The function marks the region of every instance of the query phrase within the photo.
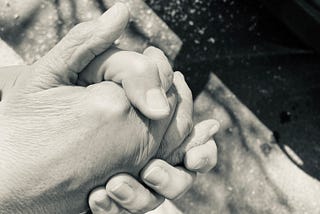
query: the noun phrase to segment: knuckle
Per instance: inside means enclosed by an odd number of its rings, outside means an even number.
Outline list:
[[[194,126],[193,120],[192,120],[191,116],[187,115],[189,116],[185,116],[181,118],[182,124],[182,129],[184,138],[185,137],[189,135],[192,131]]]
[[[89,86],[89,96],[90,102],[89,100],[90,109],[92,113],[99,117],[103,115],[103,117],[112,115],[117,117],[118,116],[125,115],[130,111],[131,106],[122,88],[116,84],[111,82],[104,82]]]
[[[142,55],[136,59],[133,63],[133,68],[135,73],[140,74],[152,74],[157,73],[158,75],[158,70],[157,65],[146,57]]]

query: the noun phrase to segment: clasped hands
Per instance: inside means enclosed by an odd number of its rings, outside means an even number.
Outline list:
[[[6,213],[80,213],[87,209],[87,197],[90,192],[89,203],[92,213],[120,213],[123,208],[133,213],[147,212],[159,206],[165,198],[174,199],[190,188],[197,172],[206,172],[216,164],[216,146],[211,136],[218,130],[219,124],[214,120],[207,120],[193,126],[192,119],[193,104],[191,93],[181,73],[173,71],[166,57],[159,49],[152,47],[146,49],[143,54],[122,50],[112,47],[113,42],[121,35],[129,20],[129,13],[125,5],[118,3],[97,19],[75,26],[49,53],[32,65],[0,68],[2,96],[0,104],[0,174],[0,205]]]

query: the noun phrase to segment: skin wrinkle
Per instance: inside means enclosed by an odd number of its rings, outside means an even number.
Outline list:
[[[39,65],[35,66],[31,75],[34,77],[34,84],[31,85],[33,86],[27,86],[32,89],[33,89],[32,92],[41,91],[52,88],[53,87],[57,87],[63,85],[71,85],[72,82],[71,82],[69,78],[71,75],[72,79],[77,78],[77,74],[73,71],[66,75],[64,74],[62,75],[57,72],[52,72],[56,70],[58,66],[57,67],[57,62],[51,59],[49,59],[43,58],[42,61],[46,61],[46,63],[39,63]],[[49,75],[47,71],[51,71]],[[65,66],[69,66],[66,64],[65,62]]]
[[[41,138],[42,144],[49,152],[38,150],[44,154],[38,155],[40,159],[46,155],[55,154],[49,162],[42,164],[47,168],[42,172],[49,172],[43,176],[48,176],[48,180],[44,179],[50,186],[51,178],[52,176],[55,180],[60,178],[58,172],[64,170],[64,176],[67,194],[58,192],[56,187],[52,187],[48,194],[53,191],[54,199],[52,202],[52,196],[43,199],[44,206],[53,207],[53,205],[57,205],[60,196],[69,196],[68,200],[64,201],[61,206],[69,207],[71,200],[74,200],[76,205],[78,207],[71,211],[78,211],[79,205],[79,201],[84,202],[86,193],[93,186],[92,183],[99,183],[104,180],[102,175],[93,180],[89,178],[91,174],[98,174],[101,167],[105,167],[105,174],[110,171],[111,175],[116,172],[115,168],[108,171],[108,166],[115,166],[117,162],[120,166],[119,169],[122,170],[124,169],[119,160],[110,160],[107,158],[103,159],[103,155],[99,162],[99,157],[94,155],[104,151],[104,157],[111,156],[117,156],[119,153],[120,159],[126,159],[127,157],[120,153],[123,153],[123,148],[128,148],[140,143],[141,139],[135,139],[135,137],[139,138],[143,138],[145,133],[141,133],[141,125],[140,121],[132,116],[132,118],[125,118],[128,111],[133,113],[135,109],[127,107],[120,96],[115,97],[116,101],[111,100],[112,106],[106,106],[106,100],[110,99],[109,95],[112,94],[112,89],[109,93],[104,93],[111,87],[101,87],[95,91],[99,96],[90,96],[84,97],[85,109],[84,107],[81,111],[90,111],[81,118],[73,118],[77,115],[67,111],[63,105],[74,105],[77,111],[79,107],[73,103],[64,102],[69,99],[56,99],[50,100],[52,95],[59,95],[59,88],[47,89],[46,86],[62,84],[69,75],[75,74],[76,70],[72,71],[69,69],[68,75],[62,75],[51,70],[52,76],[50,76],[48,72],[49,77],[40,75],[43,78],[37,88],[45,89],[42,93],[38,91],[33,94],[44,101],[44,102],[35,103],[40,106],[36,111],[32,111],[33,107],[29,108],[27,114],[37,113],[36,120],[32,123],[39,123],[34,126],[39,126],[39,133],[32,133],[31,130],[24,130],[30,137],[30,144],[40,141],[41,132],[45,134],[49,133],[48,129],[54,129],[55,124],[59,126],[56,135],[53,135],[51,140],[47,139]],[[62,60],[76,60],[81,59],[85,60],[92,57],[92,52],[96,51],[99,52],[99,45],[97,49],[91,49],[90,45],[94,46],[98,43],[104,43],[100,40],[85,43],[74,52],[70,51],[72,56],[67,59],[61,59],[61,55],[57,54],[60,51],[54,51],[57,55],[55,56]],[[165,132],[161,129],[167,129],[167,126],[162,124],[172,122],[169,120],[160,125],[152,127],[157,131],[146,136],[153,138],[153,141],[149,139],[149,146],[157,146],[160,142],[154,142],[156,141],[160,141],[161,134],[155,132]],[[102,142],[107,138],[113,134],[118,132],[118,130],[124,131],[116,136],[111,144],[113,151],[107,153],[108,147],[105,145],[109,142]],[[96,133],[90,135],[90,131],[94,132],[93,121],[98,118],[96,126],[101,126],[102,123],[104,127],[99,129],[99,133],[97,137],[93,137]],[[50,107],[46,99],[54,105],[58,104],[57,109],[51,108],[51,110],[56,112],[52,114],[47,114],[45,118],[40,116],[46,114],[46,109]],[[72,129],[77,129],[73,127],[80,127],[84,124],[88,126],[83,129],[89,129],[87,134],[81,130],[79,130],[79,136],[75,136],[77,133]],[[78,157],[74,159],[69,158],[62,161],[62,157],[61,151],[68,152],[70,150],[72,157]],[[47,123],[51,116],[56,118],[58,120],[60,116],[62,117],[66,117],[66,121],[60,121],[64,124],[56,124],[57,121],[53,120],[51,125],[51,121]],[[145,152],[147,156],[153,148],[147,146],[143,139],[142,140],[143,144],[142,151],[141,153]],[[100,165],[95,170],[93,165],[90,169],[92,171],[87,171],[82,174],[83,169],[87,169],[89,165],[87,165],[96,161]],[[135,124],[132,128],[124,126],[123,121],[132,120],[130,125]],[[90,49],[87,56],[80,54],[86,47]],[[113,123],[105,124],[109,117],[103,117],[108,114],[114,115],[109,118]],[[80,142],[72,138],[74,137],[83,138],[84,134],[86,137]],[[91,99],[97,101],[93,105],[87,105]],[[149,128],[152,126],[151,123],[155,124],[155,121],[150,122],[148,119],[147,127]],[[26,99],[31,100],[37,97],[32,97],[30,92]],[[136,163],[136,169],[141,168],[142,163]],[[82,198],[75,196],[77,189],[79,194]],[[53,81],[48,84],[45,84],[44,80]],[[61,160],[62,162],[57,166],[56,160]],[[72,64],[67,61],[65,65],[60,65],[62,69],[68,62],[72,67]],[[60,148],[55,148],[50,146],[51,145],[55,144]],[[47,70],[38,70],[39,74]],[[141,158],[141,162],[150,157]],[[67,87],[61,88],[66,91],[69,90]],[[95,147],[94,144],[99,145],[94,149],[88,147]],[[80,92],[84,94],[91,94],[84,91]],[[60,147],[59,142],[66,147]],[[22,100],[17,100],[18,105]],[[135,118],[139,122],[134,123]],[[69,170],[71,167],[76,167],[72,170]],[[27,79],[28,80],[36,80],[33,78]],[[79,66],[79,67],[83,66],[82,62]],[[48,141],[48,145],[45,145],[46,141]],[[71,147],[66,146],[71,143]],[[106,164],[109,160],[111,164]],[[46,210],[41,209],[41,211],[46,212]],[[113,94],[111,97],[118,96]],[[59,48],[64,47],[61,44]],[[137,148],[136,153],[140,151]],[[73,164],[69,165],[72,160]],[[30,206],[29,204],[25,204],[26,206]],[[87,182],[82,183],[83,180]],[[32,175],[29,176],[33,179]],[[82,120],[83,124],[80,124]],[[70,139],[73,139],[73,143]],[[33,155],[37,157],[37,154]],[[34,74],[37,75],[36,71]],[[134,134],[138,133],[137,136]],[[94,40],[99,40],[95,38]],[[78,147],[80,147],[78,151]],[[133,151],[133,155],[135,155]]]
[[[57,72],[57,70],[62,70],[60,66],[52,66],[57,64],[59,65],[63,64],[65,68],[75,74],[79,74],[79,70],[77,67],[80,67],[79,62],[86,64],[91,60],[92,60],[95,55],[88,61],[83,59],[76,62],[76,67],[75,64],[69,64],[69,62],[74,62],[73,58],[78,55],[78,52],[83,53],[89,45],[87,45],[89,41],[93,38],[92,34],[93,36],[94,25],[92,25],[93,21],[88,22],[84,22],[77,25],[69,31],[68,37],[63,38],[62,41],[63,43],[59,43],[53,50],[48,53],[49,57],[45,57],[41,59],[41,63],[37,63],[37,64],[49,66],[46,70],[50,71],[51,75],[59,75],[58,82],[61,82],[61,79],[65,79],[65,77],[61,76],[61,72]],[[67,50],[64,46],[64,52],[58,55],[58,58],[56,57],[57,55],[55,52],[62,44],[67,45]],[[51,59],[49,63],[44,63],[43,60],[46,60]],[[46,74],[48,72],[37,72]],[[66,81],[68,85],[71,82]],[[88,29],[89,28],[92,30],[88,31]],[[64,72],[65,75],[68,72]],[[63,58],[64,60],[59,59]],[[81,34],[81,36],[78,35]]]
[[[140,137],[140,139],[143,139],[140,143],[135,146],[139,147],[134,150],[137,151],[137,154],[133,155],[131,159],[127,160],[132,163],[130,164],[128,162],[128,165],[132,164],[133,161],[134,165],[138,165],[142,163],[144,164],[148,161],[143,159],[145,159],[145,157],[149,157],[151,149],[151,145],[155,144],[155,142],[154,138],[150,132],[147,130],[150,130],[151,123],[149,119],[145,118],[140,112],[136,112],[134,108],[130,106],[130,110],[127,117],[127,122],[131,124],[131,120],[132,122],[134,117],[138,117],[140,118],[139,123],[141,124],[140,133],[143,137]],[[137,174],[136,171],[135,174]]]
[[[171,157],[169,156],[174,156],[173,154],[175,150],[180,147],[183,140],[187,138],[191,133],[193,129],[193,121],[191,117],[192,114],[190,115],[185,112],[177,110],[174,117],[176,121],[180,121],[179,124],[183,124],[183,126],[179,125],[178,125],[174,128],[175,132],[174,134],[175,138],[173,139],[168,140],[168,137],[171,137],[170,133],[166,133],[164,138],[163,138],[162,142],[158,151],[157,157],[161,157],[168,160],[173,159],[175,160],[174,163],[182,163],[183,161],[183,155],[177,155],[177,157]],[[183,105],[181,104],[186,104],[181,102],[188,102],[188,99],[182,99],[181,94],[177,94],[178,103],[176,108],[178,109]],[[193,106],[193,103],[188,103],[188,106]],[[173,148],[172,145],[172,141],[175,143]],[[193,97],[192,96],[190,91],[189,97]],[[179,129],[177,127],[180,127],[180,130],[175,129]],[[193,113],[193,109],[192,107],[192,111]],[[179,131],[182,130],[182,134],[181,131]],[[172,131],[172,126],[171,129]]]
[[[159,151],[159,147],[161,147],[162,143],[163,142],[157,142],[154,140],[159,138],[158,137],[154,135],[158,135],[159,130],[155,129],[154,128],[150,122],[150,120],[145,120],[149,122],[146,124],[148,128],[145,130],[152,130],[150,131],[149,131],[147,136],[148,136],[149,143],[142,142],[142,147],[140,144],[140,150],[139,155],[137,155],[136,161],[141,162],[142,157],[150,157],[149,159],[144,161],[144,164],[152,157],[156,154],[155,153]],[[168,96],[169,99],[176,99],[176,90],[173,86],[168,92],[167,96]],[[171,110],[171,115],[168,117],[171,118],[168,122],[167,120],[166,123],[170,124],[172,121],[174,113],[175,112]],[[176,102],[173,102],[173,104],[171,104],[171,109],[175,109],[177,104]],[[140,113],[138,113],[139,116],[143,118],[146,118]],[[166,129],[165,132],[167,131]],[[149,152],[152,151],[154,152]]]

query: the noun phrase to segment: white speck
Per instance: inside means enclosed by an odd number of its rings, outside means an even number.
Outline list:
[[[118,39],[114,41],[114,45],[116,45],[116,46],[120,44],[120,40]]]
[[[205,28],[200,28],[202,29],[198,29],[200,30],[198,31],[200,35],[203,35],[205,32]]]
[[[295,163],[299,165],[299,166],[303,166],[304,162],[303,161],[290,147],[286,145],[284,145],[284,149],[286,152],[290,157],[291,158],[295,161]]]
[[[196,10],[192,8],[192,9],[189,10],[191,14],[194,14]]]
[[[147,28],[151,28],[152,27],[152,23],[150,22],[148,22],[146,26]]]
[[[215,43],[215,39],[212,37],[211,36],[208,40],[208,42],[214,44]]]

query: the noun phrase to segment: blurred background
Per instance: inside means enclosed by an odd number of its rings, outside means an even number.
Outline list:
[[[202,91],[209,79],[210,72],[215,73],[222,81],[273,133],[277,142],[286,154],[302,169],[315,178],[320,179],[320,142],[320,124],[319,120],[320,102],[318,98],[320,90],[319,82],[320,76],[320,0],[264,0],[256,1],[234,0],[172,0],[168,1],[154,0],[144,0],[147,4],[182,40],[183,46],[175,60],[175,68],[182,71],[186,76],[195,97]],[[79,22],[86,21],[98,16],[116,1],[114,0],[26,0],[24,5],[18,0],[0,0],[0,37],[17,52],[26,63],[33,63],[48,51],[67,33],[70,28]],[[132,31],[127,34],[127,38],[137,38],[128,45],[134,49],[145,48],[150,35],[155,37],[158,45],[168,54],[171,50],[174,58],[180,47],[179,39],[169,30],[162,34],[163,26],[148,7],[138,8],[145,3],[137,0],[131,0],[131,5],[142,22],[137,26],[139,33]],[[137,36],[142,30],[145,35],[141,37]],[[164,34],[170,38],[161,38]],[[150,23],[144,20],[150,18]],[[147,18],[140,17],[141,13]],[[5,57],[7,52],[3,51]]]
[[[298,5],[295,12],[293,1],[270,1],[266,4],[260,1],[230,0],[181,0],[173,1],[147,0],[146,2],[171,28],[183,40],[183,47],[175,61],[175,67],[187,76],[187,80],[196,96],[205,85],[210,72],[214,72],[261,121],[272,130],[279,146],[292,158],[291,151],[284,145],[288,145],[300,158],[292,160],[306,172],[319,180],[320,176],[320,77],[320,58],[315,49],[319,48],[320,38],[320,12],[319,1],[308,1],[318,13],[309,15],[313,11],[305,10],[304,5]],[[308,20],[308,16],[315,16],[314,19]]]
[[[200,175],[191,190],[176,204],[187,213],[311,213],[319,208],[320,152],[320,99],[320,81],[320,0],[264,0],[256,1],[234,0],[122,0],[128,3],[131,12],[132,22],[119,40],[119,45],[134,50],[141,51],[150,44],[160,47],[175,63],[175,69],[183,72],[194,94],[195,102],[195,121],[214,118],[221,122],[221,128],[215,137],[219,149],[217,167],[205,175]],[[22,63],[31,64],[45,54],[77,23],[94,19],[99,16],[117,0],[25,0],[23,5],[20,0],[0,0],[0,60],[7,65],[11,63],[7,56],[11,55],[12,63],[17,64]],[[301,172],[297,166],[309,175]],[[247,107],[255,114],[248,112]],[[226,88],[218,78],[227,86]],[[166,23],[172,30],[168,29]],[[228,89],[234,93],[236,98]]]

